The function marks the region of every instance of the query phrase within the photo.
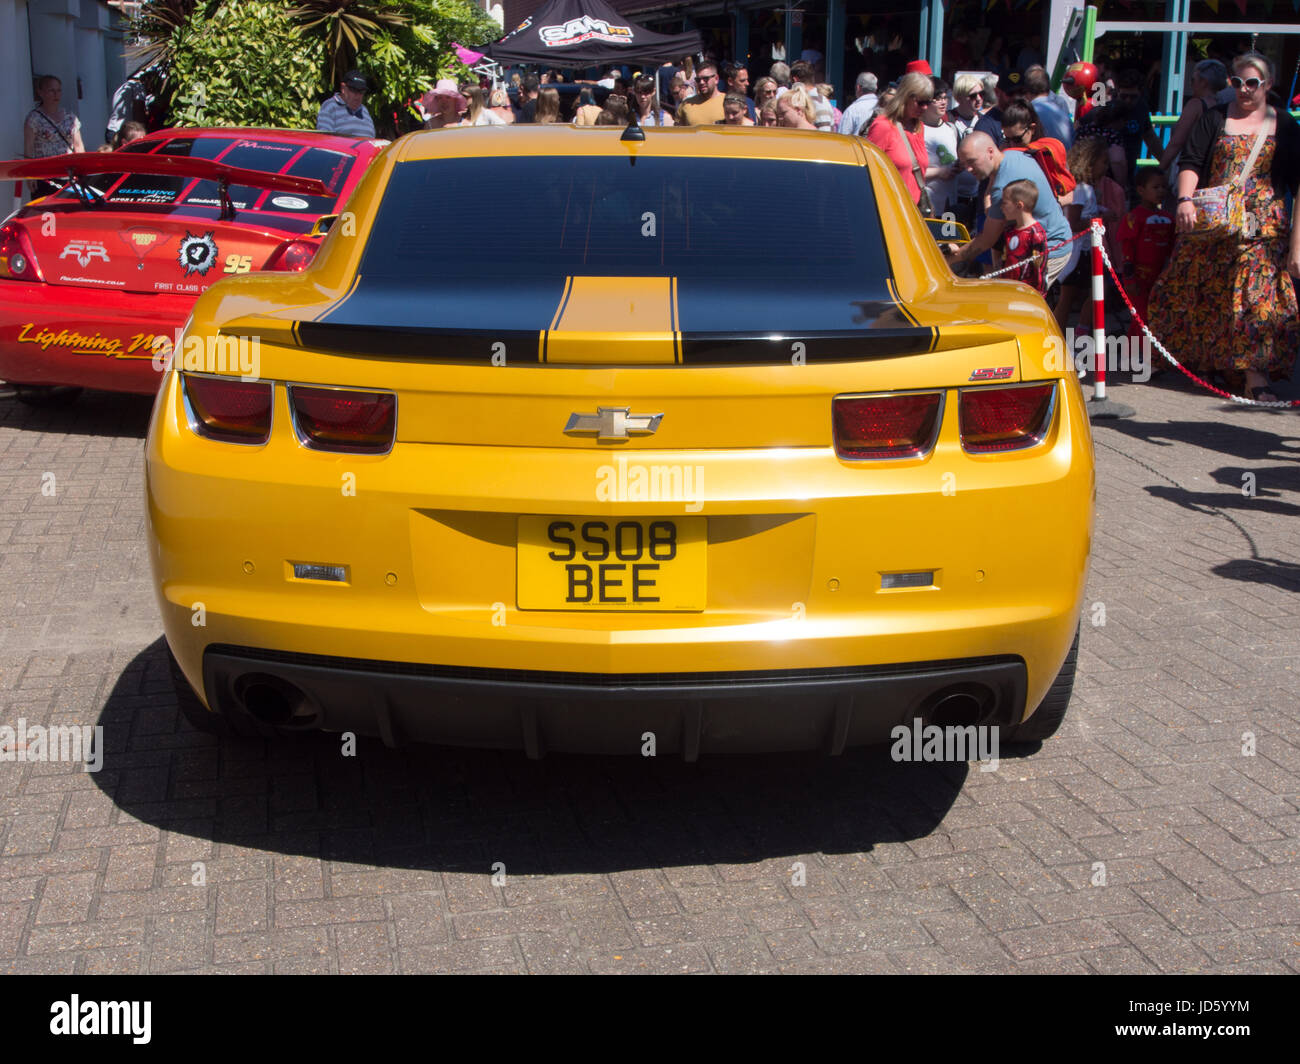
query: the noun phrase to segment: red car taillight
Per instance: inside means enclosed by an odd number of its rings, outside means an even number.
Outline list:
[[[292,240],[281,246],[268,260],[263,269],[270,271],[281,271],[300,272],[310,265],[319,246],[318,242],[301,240]]]
[[[839,457],[851,459],[890,459],[920,457],[932,448],[937,434],[942,406],[942,392],[837,397],[833,401],[833,424],[836,450]]]
[[[247,382],[234,378],[220,378],[185,375],[183,381],[190,426],[197,435],[224,442],[248,444],[263,444],[269,439],[272,413],[273,387],[269,382]]]
[[[0,226],[0,278],[28,281],[43,281],[27,232],[15,222]]]
[[[307,445],[316,449],[354,453],[383,454],[391,450],[395,437],[396,413],[396,397],[394,393],[300,386],[290,386],[290,401],[299,437]]]
[[[959,396],[960,432],[963,449],[971,453],[990,453],[1016,450],[1032,446],[1042,440],[1050,426],[1056,389],[1054,381],[1027,385],[963,389]]]

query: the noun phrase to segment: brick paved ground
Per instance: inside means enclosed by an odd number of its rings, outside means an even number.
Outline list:
[[[0,972],[760,971],[1055,972],[1300,971],[1300,521],[1300,412],[1243,411],[1165,383],[1112,388],[1139,416],[1098,427],[1099,517],[1088,602],[1105,604],[1105,626],[1084,625],[1074,705],[1062,733],[1038,752],[985,774],[962,766],[894,766],[880,750],[833,759],[769,758],[681,763],[562,757],[531,764],[519,755],[422,749],[394,753],[363,739],[359,758],[342,760],[331,737],[290,744],[220,743],[180,723],[165,675],[141,518],[141,448],[148,402],[94,395],[67,412],[37,413],[0,398],[0,722],[102,723],[110,756],[97,776],[64,764],[0,764]],[[1256,735],[1257,755],[1242,756],[1245,731]],[[1256,475],[1255,496],[1242,495],[1243,472]],[[55,474],[55,495],[41,495],[43,473]],[[492,863],[505,864],[505,885],[492,884]]]

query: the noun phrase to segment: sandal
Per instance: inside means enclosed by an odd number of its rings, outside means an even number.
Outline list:
[[[1249,398],[1257,402],[1280,402],[1279,397],[1271,391],[1271,386],[1265,385],[1249,389],[1250,393]]]

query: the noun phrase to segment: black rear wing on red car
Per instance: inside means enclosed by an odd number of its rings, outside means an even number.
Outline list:
[[[39,159],[21,159],[0,162],[0,180],[65,181],[74,182],[91,175],[140,173],[204,179],[217,182],[221,189],[223,216],[234,213],[227,194],[229,186],[250,186],[271,191],[316,196],[329,196],[329,188],[320,179],[300,177],[230,166],[203,158],[157,154],[115,152],[72,153]]]

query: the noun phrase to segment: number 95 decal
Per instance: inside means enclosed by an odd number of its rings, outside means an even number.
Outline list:
[[[228,274],[240,274],[250,272],[252,267],[252,255],[245,255],[231,254],[226,257],[223,273]]]

